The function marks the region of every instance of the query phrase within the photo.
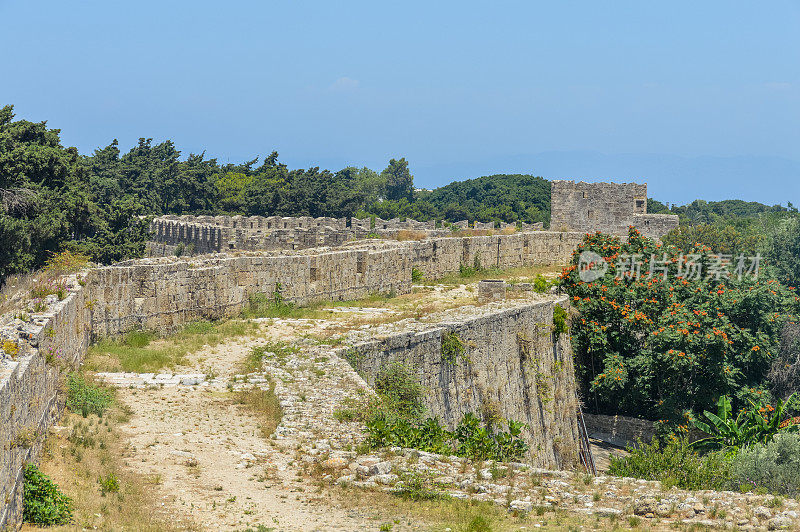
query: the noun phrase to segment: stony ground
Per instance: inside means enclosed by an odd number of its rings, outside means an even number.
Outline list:
[[[125,461],[135,470],[154,478],[164,499],[178,518],[205,530],[240,530],[261,525],[279,530],[378,530],[388,514],[386,508],[343,505],[331,493],[412,490],[425,495],[446,494],[454,498],[494,502],[511,512],[543,517],[534,527],[546,526],[548,513],[557,510],[584,518],[594,528],[644,526],[655,529],[708,527],[744,530],[794,528],[799,527],[797,502],[750,494],[665,490],[656,482],[530,469],[522,464],[473,463],[464,459],[401,449],[358,455],[355,449],[363,438],[359,423],[337,421],[333,413],[356,404],[371,393],[359,376],[328,347],[311,340],[342,323],[322,320],[277,319],[264,322],[264,339],[232,341],[191,355],[186,365],[167,375],[106,374],[102,377],[120,387],[122,398],[135,413],[124,428],[130,443]],[[272,380],[284,414],[272,438],[263,438],[257,417],[231,400],[231,392],[253,386],[267,387]],[[265,353],[262,371],[237,376],[239,364],[255,346],[277,341],[293,342],[299,349],[280,349]],[[427,528],[424,522],[398,522],[391,529]]]
[[[348,379],[352,376],[331,364],[319,364],[288,360],[288,370],[278,367],[265,367],[265,372],[235,385],[235,389],[266,384],[265,374],[273,377],[284,411],[283,420],[272,439],[265,439],[258,427],[260,421],[255,415],[233,401],[228,386],[233,377],[232,369],[253,347],[253,342],[231,342],[199,355],[204,373],[215,372],[218,376],[201,384],[179,384],[180,380],[161,378],[162,383],[137,386],[143,379],[129,375],[113,379],[121,387],[121,399],[133,409],[132,419],[123,429],[130,443],[127,461],[137,472],[156,478],[163,498],[173,500],[174,511],[204,530],[232,530],[262,525],[281,530],[358,530],[378,529],[370,515],[336,508],[326,504],[306,475],[298,475],[300,455],[295,448],[318,438],[308,428],[315,420],[299,413],[302,394],[308,409],[330,411],[333,404],[355,385]],[[306,375],[318,367],[326,373],[313,383],[324,387],[315,387]],[[317,434],[331,431],[321,426],[316,428]],[[322,446],[326,443],[320,438],[316,443]],[[281,378],[290,375],[285,383]]]

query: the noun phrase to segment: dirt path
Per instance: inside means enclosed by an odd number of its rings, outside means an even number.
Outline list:
[[[325,424],[338,423],[331,417],[334,410],[349,391],[360,388],[359,382],[347,382],[353,375],[340,366],[344,361],[299,354],[290,360],[274,360],[265,367],[265,373],[276,382],[276,391],[284,409],[284,418],[272,439],[264,439],[259,428],[260,420],[248,410],[232,401],[228,385],[239,363],[255,345],[264,344],[264,340],[230,342],[193,354],[190,367],[178,368],[182,372],[201,372],[217,376],[206,385],[150,387],[138,389],[121,388],[121,398],[134,410],[130,422],[121,428],[130,443],[126,461],[135,471],[149,476],[157,483],[165,500],[170,500],[177,518],[190,519],[202,530],[237,530],[260,525],[277,530],[377,530],[382,522],[368,511],[349,511],[333,506],[296,464],[294,449],[310,443],[324,450]],[[286,339],[307,324],[285,323],[267,330],[268,337]],[[236,384],[237,388],[264,381],[252,375],[247,384]]]

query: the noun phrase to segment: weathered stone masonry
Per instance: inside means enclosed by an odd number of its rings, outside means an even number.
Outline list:
[[[567,181],[553,181],[551,187],[551,230],[591,232],[598,231],[614,235],[627,236],[629,226],[634,226],[647,237],[659,239],[678,226],[678,217],[674,215],[654,214],[647,214],[647,185],[632,183],[591,183]]]
[[[440,224],[435,221],[421,222],[411,220],[368,218],[338,218],[235,216],[180,216],[168,215],[154,219],[151,224],[152,239],[148,244],[148,256],[170,256],[181,250],[189,255],[239,250],[295,250],[326,246],[339,246],[355,239],[361,239],[371,234],[393,238],[403,231],[413,231],[429,238],[448,235],[447,223]],[[647,214],[647,185],[632,183],[591,183],[567,181],[553,181],[551,187],[551,218],[550,229],[554,231],[603,232],[626,237],[629,226],[636,226],[645,236],[660,238],[679,225],[677,215]],[[472,228],[480,230],[541,230],[541,224],[512,224],[474,221]],[[450,225],[463,229],[471,227],[469,221],[462,221]]]
[[[0,361],[0,530],[19,522],[22,510],[23,463],[34,460],[39,456],[45,435],[60,413],[62,405],[58,392],[60,368],[73,368],[81,361],[89,345],[89,317],[83,292],[74,277],[68,280],[74,290],[62,301],[53,302],[47,311],[36,316],[34,323],[17,332],[19,339],[19,353],[15,361]],[[3,331],[5,340],[9,338],[8,331]]]
[[[572,354],[568,334],[557,336],[553,331],[553,311],[556,304],[567,307],[566,298],[539,302],[487,313],[483,316],[439,325],[425,330],[405,332],[341,349],[340,356],[346,358],[371,385],[384,365],[397,362],[413,369],[426,390],[425,403],[430,413],[452,428],[468,413],[498,415],[503,418],[521,421],[527,425],[522,435],[530,446],[528,461],[539,467],[557,469],[573,467],[577,461],[578,432],[576,416],[577,402]],[[446,334],[455,336],[464,348],[463,354],[451,359],[443,355],[442,342]]]
[[[477,255],[485,266],[510,267],[528,265],[566,263],[583,234],[536,232],[485,237],[437,238],[420,241],[361,244],[350,248],[312,250],[301,253],[246,253],[238,256],[220,255],[203,259],[166,258],[137,260],[85,271],[69,279],[70,292],[62,302],[51,296],[49,308],[24,324],[11,314],[1,317],[0,336],[19,345],[19,353],[14,360],[0,355],[0,528],[20,522],[22,505],[22,464],[37,457],[45,434],[61,411],[57,391],[60,374],[79,365],[92,339],[140,328],[169,330],[189,321],[237,315],[253,293],[272,293],[280,282],[285,299],[302,304],[314,301],[355,299],[376,292],[409,293],[412,267],[417,267],[430,279],[458,270],[461,264],[472,265]]]

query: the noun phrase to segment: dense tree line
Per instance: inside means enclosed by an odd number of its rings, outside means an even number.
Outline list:
[[[550,181],[540,177],[518,174],[499,174],[462,181],[457,181],[433,190],[417,190],[412,199],[404,198],[398,201],[378,201],[366,206],[362,214],[372,213],[386,219],[396,217],[405,217],[418,220],[441,219],[453,222],[463,220],[487,222],[491,221],[512,223],[519,222],[549,222],[551,186]]]
[[[167,214],[221,214],[346,217],[375,215],[385,218],[442,219],[452,221],[550,222],[550,181],[538,176],[501,174],[454,182],[433,190],[416,190],[408,162],[404,158],[392,159],[383,171],[352,167],[334,171],[317,168],[291,169],[279,161],[277,152],[239,164],[222,164],[202,153],[183,156],[171,140],[155,144],[151,139],[141,138],[133,148],[123,154],[116,140],[86,156],[61,144],[59,129],[48,129],[46,124],[14,119],[13,106],[0,107],[0,282],[8,275],[40,267],[52,252],[68,249],[84,253],[96,262],[107,263],[143,254],[148,216]],[[766,250],[771,246],[767,234],[784,234],[772,255],[786,261],[783,245],[791,257],[792,230],[784,223],[797,209],[737,201],[709,202],[697,201],[682,207],[670,207],[651,199],[648,203],[649,212],[671,212],[680,215],[683,228],[670,237],[676,245],[697,241],[717,245],[722,250]],[[797,265],[788,267],[797,279]]]
[[[433,191],[415,190],[409,164],[404,158],[392,159],[381,173],[367,168],[348,167],[335,172],[319,168],[291,169],[279,162],[277,152],[238,164],[223,164],[202,154],[190,154],[184,160],[172,140],[156,144],[144,137],[125,154],[116,140],[88,156],[61,144],[59,129],[49,129],[46,124],[14,119],[13,106],[5,106],[0,111],[0,282],[8,275],[39,268],[53,252],[67,249],[88,255],[94,262],[107,263],[143,254],[149,216],[164,214],[221,214],[348,217],[353,216],[409,217],[420,220],[438,219],[457,220],[545,221],[549,213],[549,182],[541,178],[521,175],[488,177],[452,184]]]

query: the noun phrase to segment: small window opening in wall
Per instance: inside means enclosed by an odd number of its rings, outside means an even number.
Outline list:
[[[356,273],[365,273],[365,261],[361,260],[358,260],[356,266]]]
[[[636,208],[638,209],[642,209],[644,206],[644,200],[636,200]]]
[[[310,270],[310,280],[312,281],[316,281],[318,280],[318,276],[317,269],[316,267],[311,267]]]
[[[583,199],[586,199],[587,197],[587,192],[583,192],[582,195]]]
[[[235,249],[235,245],[234,243],[230,243],[229,246],[230,249]]]

